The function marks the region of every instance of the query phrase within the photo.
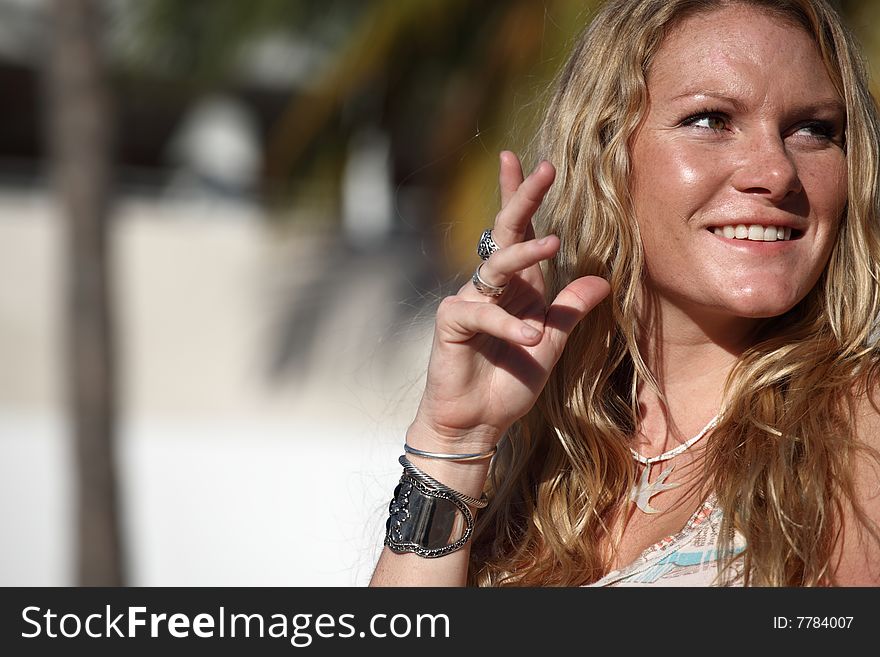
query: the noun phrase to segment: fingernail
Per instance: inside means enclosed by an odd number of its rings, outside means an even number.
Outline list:
[[[545,245],[549,240],[551,236],[549,235],[538,240],[537,244],[541,245]]]
[[[522,329],[522,334],[528,339],[534,339],[540,335],[540,331],[529,325],[525,325]]]

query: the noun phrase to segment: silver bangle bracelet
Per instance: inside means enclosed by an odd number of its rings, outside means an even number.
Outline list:
[[[430,452],[411,447],[406,443],[404,443],[404,449],[406,453],[431,459],[457,461],[472,461],[481,460],[493,457],[497,451],[497,445],[485,452],[479,453],[467,453],[463,454]]]
[[[406,474],[423,484],[436,490],[441,491],[451,496],[467,505],[478,509],[485,508],[488,504],[488,498],[484,492],[479,499],[466,495],[448,487],[433,478],[412,464],[404,454],[399,457],[399,462],[403,467]]]

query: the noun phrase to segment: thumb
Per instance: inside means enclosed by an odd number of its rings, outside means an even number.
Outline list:
[[[575,280],[561,290],[546,312],[545,331],[549,333],[548,338],[558,359],[572,330],[589,312],[610,293],[610,285],[605,279],[595,276],[586,276]]]

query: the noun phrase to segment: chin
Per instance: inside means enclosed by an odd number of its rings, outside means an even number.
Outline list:
[[[779,296],[762,294],[746,294],[733,299],[726,308],[729,313],[737,317],[753,319],[766,319],[781,316],[795,307],[802,297],[795,297],[784,295]]]

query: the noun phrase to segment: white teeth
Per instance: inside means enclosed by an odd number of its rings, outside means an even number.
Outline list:
[[[791,227],[786,227],[751,225],[737,224],[739,225],[729,225],[718,227],[712,229],[715,235],[723,236],[729,239],[734,239],[756,241],[782,241],[791,239],[792,231]]]

